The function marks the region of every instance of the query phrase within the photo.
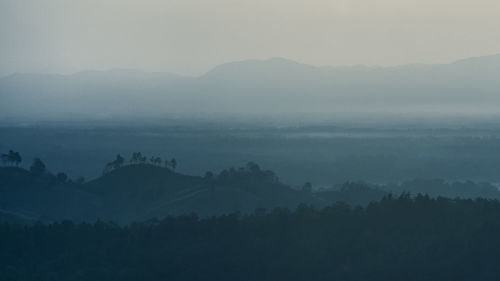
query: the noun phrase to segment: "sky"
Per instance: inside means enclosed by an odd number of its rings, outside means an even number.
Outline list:
[[[370,65],[387,66],[411,63],[444,63],[463,58],[500,53],[500,1],[496,0],[329,0],[245,0],[15,0],[0,0],[0,76],[18,72],[71,73],[86,70],[104,70],[118,68],[133,68],[148,71],[164,71],[187,75],[199,75],[222,63],[240,60],[282,57],[313,65]]]

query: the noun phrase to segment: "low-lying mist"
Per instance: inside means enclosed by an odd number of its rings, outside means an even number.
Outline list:
[[[1,119],[32,118],[39,120],[78,119],[138,117],[160,117],[166,114],[180,114],[186,116],[194,114],[244,114],[248,115],[305,114],[329,114],[337,112],[364,113],[458,114],[476,115],[496,113],[500,101],[499,96],[500,54],[463,60],[451,64],[433,65],[409,65],[397,67],[316,67],[278,58],[263,61],[253,60],[230,63],[219,66],[199,77],[185,77],[167,73],[149,73],[133,70],[116,70],[104,72],[90,71],[69,75],[31,74],[14,74],[0,79]]]

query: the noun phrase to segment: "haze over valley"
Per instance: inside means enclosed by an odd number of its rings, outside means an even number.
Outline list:
[[[451,0],[402,1],[398,0],[237,0],[0,0],[0,281],[236,281],[463,281],[495,281],[500,275],[500,5],[498,0],[455,1]]]
[[[456,61],[452,63],[435,65],[423,64],[404,65],[396,67],[369,67],[363,66],[337,67],[316,67],[281,58],[241,61],[219,65],[203,75],[195,77],[182,76],[168,73],[150,73],[136,70],[86,71],[68,75],[24,73],[13,74],[0,78],[1,115],[2,120],[54,120],[58,118],[84,120],[93,119],[135,117],[161,117],[174,114],[183,116],[210,114],[214,115],[231,114],[255,116],[262,115],[273,115],[354,113],[358,114],[389,113],[476,115],[494,115],[500,102],[498,95],[500,88],[500,54]]]

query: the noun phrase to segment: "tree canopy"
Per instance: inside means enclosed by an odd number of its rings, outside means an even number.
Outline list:
[[[246,215],[235,214],[201,219],[194,215],[167,218],[122,226],[104,222],[75,224],[68,221],[47,225],[34,225],[30,227],[0,225],[0,275],[3,280],[31,280],[34,276],[38,280],[291,280],[345,280],[349,281],[392,280],[496,280],[500,273],[498,262],[500,255],[500,202],[481,199],[471,200],[432,199],[421,194],[413,199],[406,193],[399,197],[388,196],[379,202],[370,203],[366,208],[354,207],[339,203],[320,210],[302,204],[294,211],[275,209],[269,212],[259,208],[254,214]]]

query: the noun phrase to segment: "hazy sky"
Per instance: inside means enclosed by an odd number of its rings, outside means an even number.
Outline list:
[[[418,62],[426,63],[447,62],[466,57],[500,53],[500,0],[316,0],[249,0],[245,1],[225,0],[0,0],[0,75],[16,72],[46,72],[69,73],[89,69],[136,68],[152,71],[169,71],[185,74],[201,74],[219,63],[252,58],[262,59],[278,56],[316,65],[350,65],[354,64],[391,65]]]

